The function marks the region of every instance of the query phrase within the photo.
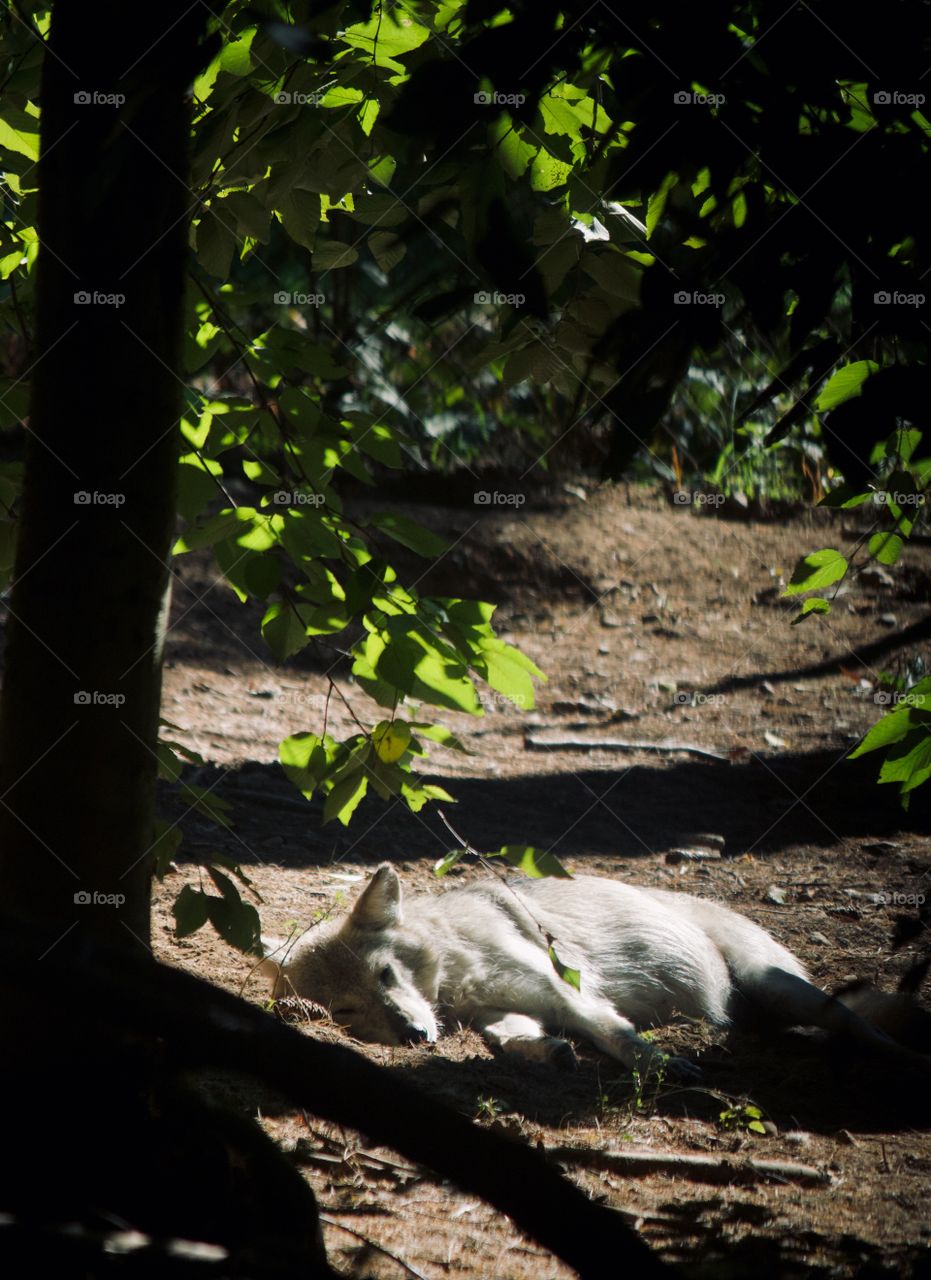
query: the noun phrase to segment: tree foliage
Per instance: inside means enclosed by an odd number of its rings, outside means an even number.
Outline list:
[[[770,445],[813,423],[848,487],[828,494],[829,506],[884,499],[865,554],[892,564],[921,510],[930,467],[919,446],[927,412],[927,223],[919,174],[927,158],[929,126],[921,86],[928,41],[923,5],[900,3],[893,21],[870,24],[846,4],[782,7],[765,2],[657,3],[636,12],[548,0],[408,0],[403,3],[235,1],[213,7],[214,58],[195,78],[184,412],[178,464],[180,531],[176,555],[208,546],[235,593],[263,604],[262,636],[281,662],[311,645],[347,648],[355,681],[379,708],[342,743],[314,724],[281,744],[281,763],[304,795],[323,794],[325,818],[347,823],[367,791],[403,798],[414,811],[442,793],[418,774],[429,742],[455,747],[451,734],[417,708],[481,712],[477,680],[529,708],[539,670],[494,634],[490,605],[424,597],[392,568],[392,544],[431,560],[446,551],[435,535],[392,513],[346,514],[343,482],[370,483],[401,464],[450,462],[506,423],[532,468],[582,425],[598,421],[611,433],[608,470],[617,475],[652,439],[685,379],[727,350],[747,357],[746,393],[732,408],[734,428],[767,420]],[[0,150],[6,177],[0,241],[1,316],[10,339],[0,399],[7,429],[26,418],[38,136],[37,74],[48,12],[31,1],[3,18]],[[0,464],[0,570],[12,565],[20,464],[14,452]],[[848,557],[827,548],[804,559],[789,588],[798,593],[835,584],[848,569]],[[178,905],[186,926],[223,909],[191,897]],[[153,846],[163,869],[176,849],[176,833],[164,823]],[[163,743],[163,772],[180,780],[182,751]],[[188,788],[189,801],[220,821],[228,820],[211,797]],[[217,866],[218,900],[235,906],[239,892]],[[806,600],[800,616],[829,610],[821,597]]]

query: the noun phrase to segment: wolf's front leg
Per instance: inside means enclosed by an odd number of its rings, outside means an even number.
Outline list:
[[[473,1020],[475,1025],[490,1044],[508,1054],[522,1057],[527,1060],[549,1063],[563,1069],[576,1070],[578,1063],[575,1054],[570,1044],[564,1039],[547,1035],[540,1023],[528,1015],[494,1010],[489,1010]]]
[[[633,1024],[610,1005],[598,1004],[590,1008],[579,1007],[579,1002],[574,1001],[565,1023],[566,1030],[585,1037],[603,1052],[618,1060],[630,1070],[645,1074],[661,1073],[670,1079],[682,1083],[694,1083],[702,1076],[697,1066],[686,1059],[669,1055],[637,1034]]]

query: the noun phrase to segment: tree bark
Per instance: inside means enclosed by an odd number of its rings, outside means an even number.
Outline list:
[[[113,0],[92,6],[58,0],[43,68],[35,363],[20,535],[11,604],[0,720],[0,895],[35,925],[37,958],[51,946],[101,942],[124,949],[149,947],[152,824],[162,645],[175,505],[177,434],[182,387],[177,374],[182,335],[186,237],[192,198],[186,179],[190,108],[185,96],[195,65],[203,9],[177,0],[131,9]]]

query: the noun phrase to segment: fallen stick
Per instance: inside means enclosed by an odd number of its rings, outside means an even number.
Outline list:
[[[341,1230],[392,1260],[417,1280],[429,1280],[426,1275],[398,1255],[382,1245],[352,1228],[347,1226],[328,1214],[320,1213],[320,1220],[327,1225]]]
[[[628,1176],[646,1175],[657,1172],[670,1173],[697,1181],[720,1182],[752,1182],[767,1178],[829,1186],[831,1179],[828,1173],[813,1167],[789,1162],[749,1158],[713,1157],[681,1153],[660,1153],[647,1150],[618,1152],[601,1149],[562,1146],[545,1148],[548,1156],[563,1163],[589,1166],[616,1172]]]
[[[685,753],[725,762],[729,762],[730,756],[690,744],[667,742],[648,742],[613,739],[562,737],[543,737],[528,733],[525,737],[525,748],[536,750],[564,749],[569,750],[598,750],[658,753],[662,754]]]

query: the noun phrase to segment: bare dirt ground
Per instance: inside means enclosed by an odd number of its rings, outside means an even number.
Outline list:
[[[794,949],[828,989],[857,976],[889,989],[928,948],[927,918],[903,897],[930,893],[929,802],[920,796],[906,816],[889,788],[875,788],[876,759],[847,763],[844,756],[875,718],[878,674],[902,661],[896,652],[858,662],[854,647],[893,636],[928,612],[927,550],[911,549],[895,569],[860,576],[826,620],[788,626],[797,608],[778,594],[800,553],[849,543],[856,529],[808,515],[774,524],[722,518],[642,492],[606,489],[514,509],[462,506],[404,508],[455,544],[418,589],[500,601],[497,623],[549,676],[531,712],[489,696],[484,718],[441,715],[474,754],[433,751],[431,775],[458,798],[447,812],[461,834],[481,850],[523,842],[554,850],[571,870],[703,893],[747,913]],[[359,1050],[483,1123],[555,1152],[570,1177],[629,1217],[659,1254],[695,1276],[929,1275],[931,1152],[927,1103],[903,1093],[896,1078],[799,1035],[771,1039],[672,1027],[657,1034],[663,1045],[701,1061],[703,1085],[637,1093],[619,1065],[580,1045],[581,1070],[570,1075],[495,1058],[469,1029],[418,1051],[359,1046]],[[436,814],[366,799],[349,828],[321,825],[321,810],[291,789],[276,763],[280,738],[321,725],[331,675],[328,727],[338,738],[353,732],[347,701],[366,724],[374,717],[338,652],[277,668],[258,636],[254,618],[199,558],[189,557],[176,588],[163,712],[208,763],[196,779],[234,804],[235,831],[225,836],[190,814],[183,822],[188,854],[215,848],[238,859],[261,895],[263,928],[280,932],[349,897],[380,859],[394,860],[410,890],[437,891],[430,867],[453,843]],[[491,1209],[355,1135],[295,1113],[245,1083],[213,1082],[295,1154],[320,1198],[333,1263],[352,1276],[563,1277],[570,1274]],[[158,891],[156,935],[160,957],[238,992],[251,966],[206,929],[182,941],[174,937],[170,903],[198,869],[183,861]],[[620,1163],[639,1152],[707,1156],[707,1165],[689,1172],[628,1169]],[[767,1175],[750,1160],[806,1166],[792,1177]],[[762,1111],[765,1135],[746,1128],[748,1102]],[[413,556],[403,566],[409,583],[424,570]],[[262,1002],[263,989],[252,980],[246,994]],[[339,1035],[312,1023],[308,1035]]]

